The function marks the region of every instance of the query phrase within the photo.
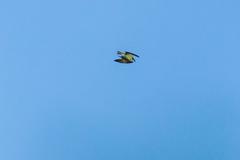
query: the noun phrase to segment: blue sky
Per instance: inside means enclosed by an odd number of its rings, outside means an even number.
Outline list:
[[[150,0],[146,1],[128,0],[88,0],[50,1],[10,0],[0,2],[0,73],[0,159],[9,160],[113,160],[183,160],[238,160],[240,156],[238,150],[240,146],[239,112],[240,101],[239,48],[240,36],[239,8],[240,2],[236,0],[203,0],[199,1],[181,0]],[[127,65],[114,62],[118,50],[134,52],[140,56],[136,63]]]

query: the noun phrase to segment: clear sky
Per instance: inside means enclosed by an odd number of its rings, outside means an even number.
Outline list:
[[[240,160],[240,134],[240,76],[239,72],[240,66],[240,23],[239,19],[240,11],[240,0],[234,0],[100,0],[43,0],[39,1],[23,0],[0,1],[0,160],[7,160]],[[135,64],[122,64],[114,62],[117,50],[134,52],[140,56]]]

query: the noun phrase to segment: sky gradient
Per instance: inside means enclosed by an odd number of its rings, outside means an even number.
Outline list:
[[[240,11],[240,1],[234,0],[203,0],[199,1],[183,0],[101,0],[71,0],[67,1],[47,0],[38,1],[22,0],[11,0],[0,2],[0,102],[0,159],[5,160],[240,160],[240,134],[240,108],[240,76],[239,72],[240,46],[240,23],[239,19]],[[134,64],[122,64],[114,62],[117,50],[134,52],[140,56]]]

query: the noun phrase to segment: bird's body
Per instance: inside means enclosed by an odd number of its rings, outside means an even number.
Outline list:
[[[118,51],[118,52],[116,53],[120,55],[120,59],[116,59],[115,61],[121,63],[131,63],[135,62],[135,58],[133,57],[139,57],[139,56],[133,53],[125,51],[125,52]]]

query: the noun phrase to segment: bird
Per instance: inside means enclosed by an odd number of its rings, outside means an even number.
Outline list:
[[[117,54],[120,55],[120,57],[119,55],[120,59],[113,60],[120,63],[124,63],[127,64],[135,62],[135,58],[133,57],[139,57],[139,56],[133,53],[126,51],[125,52],[117,51]]]

